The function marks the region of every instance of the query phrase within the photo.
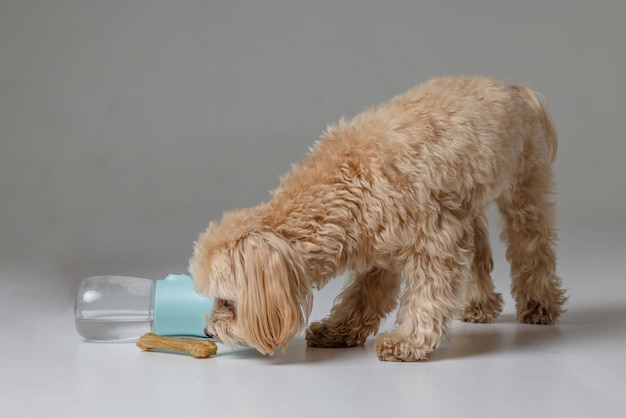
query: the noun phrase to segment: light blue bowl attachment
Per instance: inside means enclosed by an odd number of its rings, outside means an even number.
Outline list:
[[[182,335],[204,337],[205,321],[205,314],[211,312],[213,305],[213,300],[202,296],[195,292],[192,277],[185,275],[176,275],[170,274],[165,279],[156,281],[155,288],[153,330],[158,335],[167,336]]]

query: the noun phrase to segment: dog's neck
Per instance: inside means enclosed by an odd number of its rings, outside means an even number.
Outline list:
[[[345,214],[340,216],[341,211],[336,211],[331,207],[325,207],[321,212],[318,205],[315,210],[307,210],[300,206],[297,210],[288,208],[295,202],[289,201],[281,203],[276,199],[265,205],[264,211],[266,216],[265,225],[270,227],[274,233],[278,234],[290,244],[301,261],[308,279],[316,288],[321,288],[332,278],[343,273],[347,268],[347,261],[355,258],[350,255],[357,250],[358,225],[354,217],[350,217]]]

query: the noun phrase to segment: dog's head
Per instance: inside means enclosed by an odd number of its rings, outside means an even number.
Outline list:
[[[312,298],[311,286],[305,277],[301,261],[289,242],[283,237],[263,227],[262,223],[255,220],[251,209],[226,215],[220,224],[211,223],[205,233],[201,235],[196,243],[189,269],[197,292],[215,300],[213,311],[208,315],[205,333],[230,346],[246,344],[265,354],[272,354],[275,349],[281,346],[285,348],[290,339],[300,331],[306,323],[311,310]]]

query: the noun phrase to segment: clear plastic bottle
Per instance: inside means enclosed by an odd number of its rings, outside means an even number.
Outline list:
[[[213,300],[201,296],[194,291],[191,277],[184,275],[169,275],[165,279],[156,281],[143,278],[120,276],[94,276],[82,280],[77,290],[75,302],[75,323],[78,333],[86,339],[93,341],[131,341],[148,332],[153,332],[159,335],[173,335],[204,336],[204,315],[212,310]]]

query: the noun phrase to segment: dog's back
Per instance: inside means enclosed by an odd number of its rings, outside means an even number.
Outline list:
[[[401,193],[409,192],[419,198],[420,192],[426,193],[422,200],[429,200],[433,191],[466,193],[471,192],[484,203],[495,198],[503,189],[529,162],[525,158],[553,160],[556,152],[556,136],[545,103],[530,90],[522,86],[509,86],[495,79],[478,77],[446,77],[434,79],[397,96],[388,102],[362,112],[349,121],[342,120],[337,126],[331,126],[321,141],[316,144],[307,165],[320,167],[319,161],[325,161],[323,175],[327,176],[336,167],[362,176],[368,174],[381,180],[387,178],[391,186],[404,188]],[[311,168],[306,168],[306,176],[311,181]]]

